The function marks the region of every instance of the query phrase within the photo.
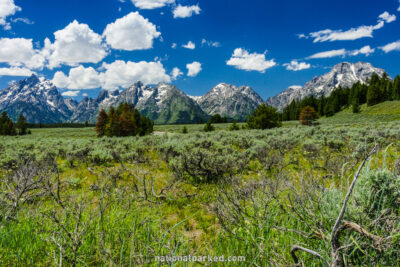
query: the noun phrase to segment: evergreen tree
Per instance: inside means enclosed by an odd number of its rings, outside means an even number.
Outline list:
[[[28,129],[26,119],[23,115],[20,115],[16,125],[16,127],[18,131],[18,135],[26,135],[27,133],[27,127]]]
[[[96,125],[96,131],[99,137],[104,136],[134,136],[139,135],[141,136],[149,134],[153,132],[153,123],[148,117],[142,116],[136,108],[132,104],[122,103],[117,108],[111,107],[107,115],[105,110],[100,111]]]
[[[392,91],[393,91],[392,96],[393,94],[393,99],[396,100],[400,100],[400,76],[398,75],[397,75],[394,81]]]
[[[249,115],[248,118],[247,122],[248,128],[253,129],[268,129],[278,127],[282,126],[281,125],[280,117],[276,109],[272,107],[265,104],[260,104],[254,112],[253,115]]]
[[[303,125],[311,126],[314,124],[315,120],[317,120],[319,116],[318,115],[314,108],[310,106],[307,106],[302,109],[302,110],[299,117],[300,124]]]
[[[380,97],[380,93],[379,86],[378,88],[375,84],[371,84],[368,88],[367,95],[367,106],[372,106],[377,104],[381,101],[379,101]]]
[[[227,123],[228,121],[229,120],[225,117],[223,117],[219,114],[214,114],[216,115],[211,116],[209,120],[212,123]]]
[[[105,135],[105,129],[108,122],[108,116],[105,110],[103,109],[102,108],[99,114],[97,122],[95,128],[98,136],[101,137]]]
[[[0,117],[0,135],[15,135],[17,134],[14,123],[12,121],[8,116],[6,112],[4,111],[3,111]]]
[[[385,92],[385,97],[383,101],[390,101],[394,100],[392,92],[393,92],[393,83],[390,81],[388,81],[386,85]]]
[[[136,135],[138,126],[136,124],[135,126],[134,118],[132,113],[132,109],[127,103],[123,103],[118,109],[118,114],[120,114],[119,121],[120,127],[120,131],[121,131],[119,136],[125,136]]]
[[[359,99],[358,97],[354,97],[353,99],[352,108],[352,112],[354,113],[358,113],[360,112],[360,108]]]
[[[318,108],[317,110],[320,115],[323,116],[325,115],[324,108],[326,104],[326,98],[323,94],[320,99],[319,98]]]
[[[8,135],[13,136],[17,134],[14,124],[11,119],[8,122],[7,130],[6,131],[6,135]]]
[[[113,112],[111,116],[111,113],[109,116],[109,120],[106,126],[106,135],[110,137],[115,136],[121,136],[121,130],[120,117],[118,116],[118,112]]]

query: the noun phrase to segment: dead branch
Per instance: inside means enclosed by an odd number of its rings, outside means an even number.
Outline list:
[[[338,249],[340,248],[339,241],[339,233],[338,231],[340,227],[340,225],[342,221],[350,198],[360,174],[362,169],[365,165],[369,158],[375,153],[377,148],[377,144],[376,143],[374,147],[371,151],[364,159],[360,166],[359,167],[349,188],[347,193],[341,210],[333,228],[331,236],[332,258],[332,266],[341,266],[343,265],[342,258]]]
[[[296,265],[299,265],[299,260],[296,254],[297,251],[300,250],[310,254],[316,257],[317,257],[326,264],[327,267],[328,265],[328,264],[320,254],[314,251],[300,246],[294,245],[291,250],[290,252],[293,259]]]
[[[339,233],[338,238],[341,232],[345,230],[349,230],[354,231],[374,241],[374,245],[377,250],[381,252],[382,252],[383,248],[382,248],[384,244],[392,239],[392,236],[391,236],[384,238],[381,237],[370,233],[359,225],[353,222],[344,222],[342,226],[338,229]]]

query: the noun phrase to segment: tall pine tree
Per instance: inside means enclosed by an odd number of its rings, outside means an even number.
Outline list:
[[[105,135],[105,129],[108,122],[108,116],[105,110],[103,109],[102,108],[99,114],[95,129],[96,129],[96,131],[98,136],[101,137]]]
[[[28,129],[27,125],[26,118],[22,115],[21,114],[16,124],[16,127],[18,131],[18,135],[26,135],[27,133],[27,127]]]
[[[400,77],[398,74],[395,78],[393,85],[392,92],[393,90],[392,96],[393,94],[393,99],[396,100],[400,100]]]

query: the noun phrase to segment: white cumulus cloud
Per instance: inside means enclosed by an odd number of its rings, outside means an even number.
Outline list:
[[[311,68],[311,64],[304,62],[298,62],[297,60],[293,60],[289,63],[283,64],[286,68],[288,70],[294,71],[298,71],[302,70],[309,69]]]
[[[18,67],[25,66],[31,69],[41,69],[43,66],[45,58],[40,51],[33,48],[32,39],[16,38],[0,38],[0,62],[7,63],[12,66],[16,66]]]
[[[177,80],[181,75],[182,77],[183,73],[178,67],[177,67],[173,68],[173,69],[171,73],[172,80]]]
[[[142,9],[154,9],[163,7],[169,4],[172,4],[176,1],[174,0],[131,0],[132,2],[137,8]]]
[[[235,68],[247,71],[257,71],[263,73],[268,69],[273,67],[277,65],[274,59],[270,60],[266,60],[266,55],[257,53],[250,53],[246,50],[242,48],[236,48],[231,58],[227,61],[227,65],[236,67]]]
[[[119,87],[126,88],[139,80],[145,84],[155,84],[161,82],[169,82],[172,80],[166,72],[161,62],[147,62],[143,61],[139,62],[135,62],[118,60],[110,64],[103,62],[102,69],[106,70],[100,74],[100,77],[102,85],[102,88],[112,90],[118,89]]]
[[[380,15],[379,18],[387,23],[390,23],[396,21],[397,17],[396,19],[396,15],[392,14],[394,15],[391,15],[386,11]]]
[[[188,70],[187,76],[191,77],[195,77],[196,76],[201,72],[202,68],[202,64],[196,61],[195,61],[191,63],[186,65],[186,67]]]
[[[400,40],[393,42],[386,45],[382,47],[379,48],[384,51],[386,53],[388,53],[394,51],[400,51]]]
[[[153,47],[153,39],[160,37],[161,33],[157,31],[156,26],[150,22],[142,16],[137,12],[132,12],[127,15],[121,18],[110,24],[108,24],[103,34],[105,37],[107,43],[114,49],[126,50],[128,51],[149,49]]]
[[[54,33],[55,38],[55,42],[53,43],[48,39],[45,40],[45,46],[44,51],[48,59],[49,68],[53,68],[58,67],[62,64],[72,66],[76,66],[80,63],[99,63],[107,54],[106,49],[102,42],[102,37],[96,33],[86,24],[81,24],[75,20],[65,28]]]
[[[98,72],[91,67],[86,68],[82,66],[78,66],[78,67],[70,69],[68,77],[61,71],[56,72],[54,76],[52,81],[57,87],[62,88],[67,88],[71,90],[92,89],[101,87],[101,84]]]
[[[191,41],[190,41],[186,44],[182,45],[182,47],[187,49],[194,50],[196,46],[195,43],[194,43]]]
[[[100,87],[104,89],[113,90],[121,88],[126,88],[139,80],[145,84],[155,84],[159,82],[170,82],[171,78],[167,74],[161,62],[135,62],[118,60],[111,63],[104,63],[98,72],[91,67],[86,68],[82,66],[70,69],[68,76],[60,71],[56,72],[53,78],[52,82],[58,87],[72,90],[91,89]]]
[[[1,24],[4,28],[4,29],[8,30],[11,28],[10,23],[6,21],[7,17],[10,16],[14,15],[17,11],[21,11],[21,8],[15,5],[14,0],[0,0],[0,26]]]
[[[373,32],[384,27],[385,23],[390,23],[396,20],[396,16],[392,15],[387,12],[385,12],[378,16],[378,20],[376,25],[366,26],[365,25],[357,27],[351,28],[348,30],[335,30],[327,29],[311,33],[307,35],[303,34],[298,35],[299,38],[312,38],[314,43],[321,42],[328,42],[350,40],[355,40],[369,37],[369,38],[373,37]]]
[[[201,9],[197,3],[197,5],[187,6],[183,6],[179,4],[178,7],[177,5],[173,11],[173,17],[176,18],[186,18],[190,17],[194,14],[199,15],[201,10]]]
[[[66,91],[62,93],[62,96],[69,97],[76,97],[78,96],[80,92],[75,90],[76,91]]]
[[[33,72],[29,69],[25,68],[13,67],[9,67],[11,68],[0,68],[0,76],[18,76],[25,77],[30,76],[35,73]]]

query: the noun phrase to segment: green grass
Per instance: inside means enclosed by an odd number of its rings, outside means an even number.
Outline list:
[[[83,243],[78,252],[78,266],[167,266],[154,262],[155,255],[180,255],[245,256],[247,261],[231,266],[286,266],[294,264],[289,252],[292,245],[297,244],[318,251],[325,259],[329,258],[329,244],[317,236],[321,234],[328,236],[355,168],[365,152],[365,145],[371,147],[375,139],[381,150],[368,165],[368,169],[363,174],[364,179],[376,170],[385,167],[389,173],[398,173],[400,137],[397,119],[400,119],[400,102],[388,102],[372,107],[362,107],[361,114],[352,114],[348,109],[330,118],[321,118],[319,127],[300,126],[297,121],[284,122],[282,128],[266,130],[249,130],[229,131],[230,124],[214,124],[216,131],[208,133],[201,132],[205,124],[186,125],[155,125],[155,131],[170,134],[120,138],[97,138],[93,128],[32,129],[32,135],[0,138],[0,265],[39,266],[59,265],[60,249],[52,240],[63,228],[48,217],[54,211],[65,227],[73,231],[76,227],[76,216],[72,216],[77,204],[85,204],[82,220],[89,225],[82,238]],[[58,173],[50,172],[47,177],[59,176],[62,183],[61,197],[69,208],[62,210],[48,194],[23,204],[16,221],[5,221],[2,217],[9,194],[6,179],[18,165],[33,162],[47,164],[51,158],[56,158]],[[350,204],[346,219],[368,224],[372,221],[359,205],[362,201],[358,199]],[[376,255],[371,251],[364,258],[358,250],[346,251],[353,256],[353,265],[364,265]],[[193,178],[191,173],[205,168],[208,173],[217,173],[212,182],[205,183]],[[376,260],[378,266],[396,265],[398,253],[394,248],[387,256],[386,262]],[[320,261],[299,252],[305,266],[320,266]],[[361,246],[365,245],[358,235],[349,234],[342,237],[343,241],[354,242]],[[282,227],[301,231],[312,237],[305,238],[293,231],[282,231]],[[361,197],[370,191],[364,182],[363,192],[356,191],[356,197]],[[388,234],[376,226],[368,229],[375,234]],[[198,266],[194,263],[186,264],[180,262],[169,266]],[[197,159],[192,165],[188,173],[185,164]],[[188,134],[180,134],[184,126],[188,128]],[[316,234],[314,225],[324,229]],[[227,266],[223,262],[211,266]],[[65,246],[66,254],[72,251]],[[50,168],[45,164],[43,170]],[[71,265],[63,260],[65,266]],[[381,116],[384,120],[376,121]],[[238,217],[235,212],[242,212]]]
[[[365,104],[361,106],[361,112],[356,114],[352,112],[352,108],[348,108],[338,113],[331,117],[327,118],[321,118],[319,121],[323,124],[346,124],[350,123],[357,124],[367,124],[373,122],[388,122],[400,120],[400,101],[388,101],[369,107]]]

